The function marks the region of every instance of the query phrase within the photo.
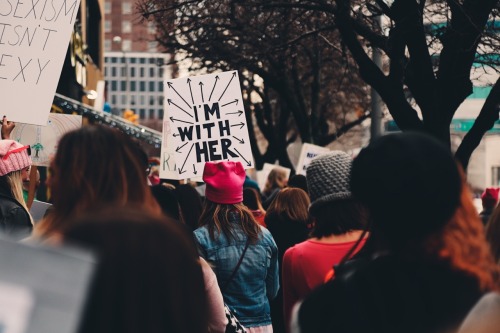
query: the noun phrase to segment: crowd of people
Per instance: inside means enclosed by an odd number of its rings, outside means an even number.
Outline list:
[[[474,206],[464,173],[446,146],[424,134],[404,133],[387,135],[371,143],[354,158],[342,151],[332,151],[315,158],[307,168],[306,176],[296,175],[287,180],[280,168],[271,172],[262,191],[247,175],[241,163],[232,161],[207,162],[203,172],[205,188],[203,197],[191,184],[168,183],[156,178],[151,186],[149,159],[139,145],[121,132],[101,126],[90,125],[63,135],[49,169],[48,184],[52,206],[42,220],[34,223],[23,196],[23,183],[29,179],[30,149],[8,138],[13,125],[4,118],[0,146],[0,230],[16,240],[59,247],[75,244],[91,249],[98,254],[96,270],[90,285],[78,333],[241,332],[312,332],[493,332],[499,314],[500,242],[500,209],[498,205],[498,190],[488,189],[484,195],[489,205],[481,218]]]

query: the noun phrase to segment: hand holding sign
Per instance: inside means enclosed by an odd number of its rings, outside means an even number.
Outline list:
[[[172,170],[177,170],[175,178],[185,179],[193,177],[202,169],[205,162],[210,161],[232,160],[239,161],[247,168],[253,167],[253,162],[246,123],[244,115],[243,105],[238,76],[236,71],[166,81],[166,87],[165,98],[167,102],[165,115],[164,138],[162,148],[162,156],[170,162],[162,164],[167,167],[161,168],[160,177],[165,178],[173,178]],[[172,169],[172,159],[176,161]]]

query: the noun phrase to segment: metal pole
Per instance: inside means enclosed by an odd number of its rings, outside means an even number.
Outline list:
[[[126,51],[123,48],[123,44],[122,47],[123,59],[125,71],[125,104],[126,110],[130,110],[130,104],[129,87],[130,83],[129,82],[129,72],[127,59],[126,55]]]

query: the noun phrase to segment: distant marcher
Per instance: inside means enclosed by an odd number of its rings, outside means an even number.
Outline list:
[[[57,152],[49,167],[50,176],[46,183],[50,188],[53,208],[48,216],[38,223],[35,229],[35,234],[41,238],[56,237],[66,229],[74,218],[82,214],[108,207],[122,208],[133,207],[158,216],[162,214],[161,209],[152,194],[147,182],[147,157],[133,141],[124,134],[114,129],[96,125],[91,125],[66,133],[59,142]]]
[[[310,230],[311,219],[309,215],[308,208],[310,204],[309,196],[302,190],[298,188],[285,188],[279,192],[267,211],[265,221],[278,247],[278,253],[280,273],[280,278],[282,275],[282,265],[284,253],[291,247],[306,240],[308,237]],[[285,332],[285,323],[283,315],[283,291],[281,287],[276,298],[271,303],[271,315],[273,323],[273,329],[275,333]]]
[[[243,185],[245,177],[245,171],[240,162],[218,162],[220,163],[206,162],[203,177],[206,184],[206,198],[202,215],[200,221],[200,227],[194,233],[199,246],[200,255],[213,265],[225,302],[235,315],[250,333],[257,332],[272,332],[269,301],[275,297],[279,287],[278,256],[276,244],[268,230],[258,225],[248,208],[243,205]]]
[[[0,140],[0,231],[17,240],[30,236],[33,226],[32,219],[23,196],[23,181],[29,181],[29,172],[31,164],[30,151],[30,146],[24,146],[17,142],[12,140]]]
[[[192,231],[196,230],[199,226],[200,217],[202,213],[203,207],[203,203],[202,198],[196,189],[192,186],[188,184],[181,184],[175,187],[175,194],[179,203],[180,213],[180,220]]]
[[[261,190],[257,182],[251,178],[247,175],[246,175],[243,187],[246,188],[252,188],[256,190],[259,195],[259,198],[262,194],[261,193]]]
[[[352,169],[351,184],[352,194],[369,210],[372,221],[367,247],[373,246],[371,256],[355,265],[339,271],[333,280],[313,291],[303,302],[298,311],[298,332],[309,333],[333,332],[346,333],[396,332],[419,333],[432,333],[455,332],[469,311],[484,293],[498,288],[498,268],[491,257],[484,235],[483,227],[473,203],[463,175],[449,149],[435,139],[419,133],[400,133],[383,136],[362,150],[354,161]]]
[[[175,193],[175,189],[169,186],[163,185],[154,185],[156,186],[151,186],[151,190],[153,195],[162,209],[163,213],[167,216],[175,220],[180,221],[180,214],[179,205],[177,197]]]
[[[263,198],[263,205],[264,209],[267,209],[278,192],[282,189],[287,185],[287,176],[285,170],[278,168],[274,168],[268,175],[265,185],[263,192],[262,190]]]
[[[287,187],[294,188],[300,188],[308,194],[307,177],[301,174],[296,174],[289,178],[287,185]]]
[[[490,216],[495,208],[498,204],[499,194],[500,188],[486,188],[482,194],[481,197],[482,205],[483,209],[480,214],[480,216],[482,220],[484,225],[486,225],[488,221]]]
[[[155,216],[142,212],[125,209],[115,209],[73,220],[62,237],[66,243],[74,242],[95,250],[99,259],[93,279],[78,333],[158,333],[162,332],[195,333],[207,333],[208,317],[210,307],[207,300],[202,271],[196,250],[191,240],[176,224],[167,223]],[[223,309],[223,302],[218,305]]]
[[[285,252],[282,269],[284,309],[285,324],[289,324],[293,306],[307,295],[315,288],[324,283],[327,275],[334,265],[338,264],[356,244],[363,232],[367,219],[365,211],[359,203],[352,198],[351,190],[349,185],[352,159],[348,154],[340,151],[333,151],[312,159],[307,169],[307,180],[311,202],[309,212],[313,219],[314,225],[311,234],[311,238],[290,248]],[[358,246],[354,254],[364,245],[364,239]]]
[[[250,209],[256,221],[262,226],[267,227],[265,221],[266,212],[263,207],[261,202],[260,195],[254,188],[244,188],[243,193],[243,204]]]

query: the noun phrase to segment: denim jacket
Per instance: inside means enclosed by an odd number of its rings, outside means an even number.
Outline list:
[[[241,228],[238,214],[229,214],[230,222],[234,224],[237,241],[228,239],[222,234],[215,234],[215,241],[210,238],[208,228],[204,226],[194,231],[195,238],[198,244],[200,255],[212,265],[217,277],[225,302],[244,326],[249,327],[267,326],[271,324],[269,300],[275,297],[279,288],[278,254],[276,245],[269,231],[261,226],[261,236],[256,244],[250,244],[244,256],[240,266],[231,282],[226,287],[226,284],[238,262],[246,245],[247,238]]]

